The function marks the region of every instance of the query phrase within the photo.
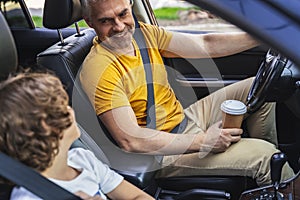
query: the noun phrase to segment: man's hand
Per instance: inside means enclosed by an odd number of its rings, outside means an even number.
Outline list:
[[[218,153],[226,151],[229,146],[233,143],[237,142],[241,139],[242,129],[234,128],[226,129],[222,129],[221,126],[221,121],[214,124],[210,127],[208,129],[205,134],[203,142],[201,146],[200,151]]]

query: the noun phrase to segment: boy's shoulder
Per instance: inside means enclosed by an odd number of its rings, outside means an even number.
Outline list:
[[[73,161],[80,162],[81,160],[90,161],[95,161],[93,160],[97,159],[92,151],[91,151],[87,149],[85,149],[81,147],[75,147],[77,148],[73,148],[69,150],[68,155],[68,161]],[[81,159],[78,159],[79,158]]]

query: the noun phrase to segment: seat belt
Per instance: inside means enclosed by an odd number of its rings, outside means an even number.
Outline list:
[[[133,12],[132,14],[133,14],[134,19],[135,23],[135,30],[134,37],[136,41],[139,48],[141,54],[145,72],[146,77],[147,89],[147,120],[146,118],[147,124],[147,128],[154,129],[156,129],[156,114],[155,107],[154,92],[153,81],[151,65],[145,40],[144,36],[141,30],[137,19]],[[162,162],[163,158],[163,156],[155,156],[155,159],[160,163]]]
[[[135,21],[135,25],[136,29],[135,30],[134,37],[136,41],[140,51],[142,58],[145,72],[146,76],[147,88],[147,127],[152,129],[156,129],[156,123],[155,102],[154,97],[153,80],[151,66],[147,49],[144,36],[140,28],[139,24],[135,15],[133,14],[134,19]],[[187,119],[185,116],[181,123],[180,123],[169,133],[182,133],[185,129],[187,125]]]
[[[81,200],[81,198],[75,195],[56,184],[52,182],[40,174],[29,167],[18,161],[1,152],[0,153],[0,175],[18,185],[23,187],[45,200],[54,200],[52,199],[61,200]]]
[[[151,65],[145,40],[144,36],[141,30],[138,22],[135,15],[133,13],[133,15],[135,22],[135,30],[134,37],[136,41],[139,48],[141,54],[145,72],[146,77],[147,89],[147,111],[146,109],[147,115],[146,121],[147,123],[147,128],[154,129],[156,129],[156,114],[155,107],[154,92],[153,81]]]

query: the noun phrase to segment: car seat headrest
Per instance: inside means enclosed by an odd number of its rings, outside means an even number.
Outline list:
[[[17,68],[18,62],[17,52],[13,36],[12,35],[9,27],[4,16],[3,15],[1,11],[0,14],[0,28],[1,26],[0,39],[1,43],[0,48],[0,58],[1,62],[0,67],[0,80],[7,78],[10,73],[12,73],[16,72]]]
[[[44,27],[51,29],[58,29],[65,28],[69,26],[82,19],[82,12],[80,0],[46,0],[44,6],[43,19],[43,23]]]

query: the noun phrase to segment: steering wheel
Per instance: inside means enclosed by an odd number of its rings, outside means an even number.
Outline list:
[[[247,111],[248,113],[252,113],[256,111],[262,106],[266,99],[267,95],[272,89],[276,83],[276,82],[279,78],[286,64],[287,60],[287,59],[279,53],[271,49],[269,49],[265,57],[265,58],[262,62],[254,80],[248,94],[247,101],[246,106],[247,104]]]

